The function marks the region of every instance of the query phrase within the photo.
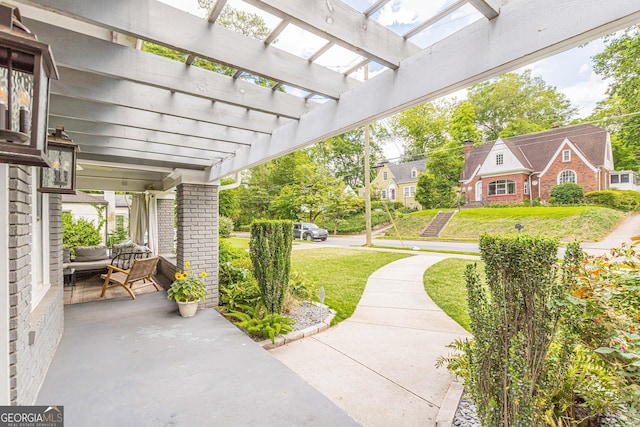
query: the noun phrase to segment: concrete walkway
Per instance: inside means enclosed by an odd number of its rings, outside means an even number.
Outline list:
[[[436,369],[434,365],[438,356],[448,354],[450,350],[444,347],[456,338],[469,335],[464,329],[442,312],[425,293],[423,285],[423,273],[429,266],[449,256],[428,254],[414,256],[396,261],[374,272],[368,280],[364,293],[352,317],[327,331],[273,350],[272,354],[364,426],[433,426],[448,389],[453,379],[444,368]]]
[[[581,246],[587,252],[591,254],[598,255],[608,252],[611,248],[618,247],[623,243],[631,244],[631,236],[640,235],[640,214],[636,213],[626,219],[612,232],[602,240],[598,242],[583,242]]]

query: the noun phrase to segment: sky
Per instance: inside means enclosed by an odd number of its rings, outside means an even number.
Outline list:
[[[533,76],[538,76],[569,98],[572,103],[578,110],[578,117],[586,117],[592,112],[597,102],[605,98],[607,84],[593,71],[591,57],[604,49],[604,42],[600,39],[528,65],[515,72],[520,72],[531,68]],[[433,16],[457,0],[393,0],[371,17],[399,34],[403,34],[424,20]],[[409,40],[422,47],[426,47],[478,19],[484,19],[473,7],[468,4]],[[308,57],[324,44],[323,40],[290,24],[273,45],[279,48],[303,57]],[[339,47],[334,47],[315,62],[340,71],[359,61],[357,55]],[[197,0],[160,0],[168,4],[198,16],[205,16],[207,12],[198,7]],[[268,28],[273,28],[279,23],[279,19],[269,16],[239,0],[227,0],[228,4],[236,8],[263,15]],[[343,1],[358,11],[365,11],[375,0],[345,0]],[[384,69],[371,65],[370,70],[370,78]],[[288,88],[290,92],[304,97],[305,93],[296,89]],[[460,100],[467,94],[463,91],[453,94]],[[362,74],[354,73],[353,77],[362,79]]]

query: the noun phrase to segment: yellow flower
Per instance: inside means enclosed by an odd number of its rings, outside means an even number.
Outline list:
[[[185,267],[186,269],[190,269],[191,268],[191,264],[190,261],[186,261],[185,263]]]
[[[182,273],[180,272],[176,272],[175,275],[175,280],[182,280]]]
[[[189,273],[186,271],[184,271],[183,274],[183,279],[186,279],[188,277]]]
[[[207,273],[204,271],[200,273],[200,277],[204,279],[205,278],[207,277]]]

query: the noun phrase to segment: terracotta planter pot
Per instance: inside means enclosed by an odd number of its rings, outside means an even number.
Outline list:
[[[198,301],[193,301],[195,302],[177,302],[178,304],[180,313],[182,317],[193,317],[196,313],[198,306]]]

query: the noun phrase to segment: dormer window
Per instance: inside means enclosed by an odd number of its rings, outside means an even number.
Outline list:
[[[416,178],[417,176],[417,171],[414,167],[411,171],[411,178]]]
[[[504,159],[504,155],[502,154],[496,154],[496,165],[503,165]]]
[[[562,159],[563,162],[570,162],[571,160],[571,151],[569,150],[563,150]]]

